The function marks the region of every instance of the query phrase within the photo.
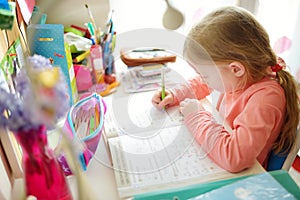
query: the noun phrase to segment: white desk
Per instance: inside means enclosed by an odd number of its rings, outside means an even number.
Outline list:
[[[91,161],[86,172],[85,173],[89,182],[90,188],[91,186],[91,190],[95,195],[95,200],[119,200],[119,198],[116,184],[114,174],[112,167],[108,164],[109,162],[104,142],[102,139],[100,142],[94,158]],[[264,172],[264,170],[260,164],[258,162],[251,168],[239,173],[234,174],[230,173],[223,177],[212,177],[214,178],[208,181],[212,181],[240,176],[255,174]],[[17,180],[14,186],[13,199],[19,200],[22,199],[22,194],[24,194],[23,184],[23,180]],[[75,179],[73,176],[69,176],[68,179],[69,185],[75,200],[77,199],[77,188]],[[199,184],[205,182],[208,180],[199,180]]]
[[[100,142],[96,152],[88,167],[87,171],[85,173],[89,182],[91,190],[95,195],[95,199],[104,200],[116,200],[120,199],[118,195],[117,187],[114,175],[114,172],[110,163],[107,151],[103,138],[100,141]],[[210,181],[214,181],[222,179],[231,178],[239,176],[249,175],[264,172],[264,170],[260,164],[257,161],[253,167],[242,172],[233,174],[229,172],[220,176],[211,177],[209,180],[203,179],[198,182],[199,183]],[[13,190],[13,199],[22,199],[22,194],[24,195],[22,180],[17,180]],[[76,181],[74,177],[70,176],[69,175],[68,180],[69,184],[75,200],[77,198],[77,194]],[[118,90],[118,91],[122,88],[119,88]],[[150,98],[149,101],[150,104]]]

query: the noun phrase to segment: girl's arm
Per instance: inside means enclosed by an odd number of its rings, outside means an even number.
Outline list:
[[[210,90],[207,85],[201,82],[201,80],[200,76],[195,76],[187,81],[187,83],[180,85],[174,88],[170,89],[170,91],[173,95],[174,96],[174,100],[172,104],[170,105],[177,105],[183,100],[187,98],[194,99],[199,99],[199,100],[204,98],[210,94]]]
[[[227,132],[223,125],[216,122],[211,113],[207,111],[200,111],[191,114],[185,117],[184,121],[190,131],[201,146],[208,154],[210,158],[220,166],[230,172],[238,172],[248,168],[252,167],[256,159],[262,164],[265,164],[269,152],[280,131],[282,125],[285,112],[284,104],[285,104],[284,96],[278,95],[271,92],[268,95],[254,96],[245,102],[244,108],[232,121],[231,127],[232,129],[232,133]],[[241,104],[236,105],[241,107]]]

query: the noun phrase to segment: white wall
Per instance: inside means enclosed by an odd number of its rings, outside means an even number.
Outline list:
[[[300,4],[299,2],[298,9],[296,15],[297,15],[296,19],[295,28],[292,37],[292,44],[289,55],[288,56],[288,61],[287,59],[290,68],[291,68],[292,73],[296,75],[297,81],[299,81],[300,83],[300,62],[299,58],[300,46],[300,38],[299,34],[300,28],[299,23],[300,25]],[[300,153],[300,150],[299,151]]]
[[[55,23],[64,24],[65,26],[69,26],[72,24],[80,26],[84,26],[84,23],[89,22],[90,20],[87,9],[86,10],[85,4],[87,3],[92,12],[95,19],[96,24],[103,29],[106,23],[108,14],[110,10],[109,5],[109,0],[36,0],[36,5],[39,6],[41,11],[47,14],[47,23]]]

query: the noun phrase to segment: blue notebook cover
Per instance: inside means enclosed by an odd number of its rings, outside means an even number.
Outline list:
[[[285,200],[296,200],[296,198],[290,193],[273,178],[268,172],[256,175],[240,180],[228,185],[219,188],[190,199],[188,200],[213,200],[220,199],[241,200],[261,200],[265,199],[280,200],[284,199]]]

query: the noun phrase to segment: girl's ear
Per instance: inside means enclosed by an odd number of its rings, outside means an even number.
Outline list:
[[[231,62],[228,66],[230,71],[237,77],[242,77],[245,73],[246,72],[245,67],[242,63],[238,62],[234,61],[236,62]]]

